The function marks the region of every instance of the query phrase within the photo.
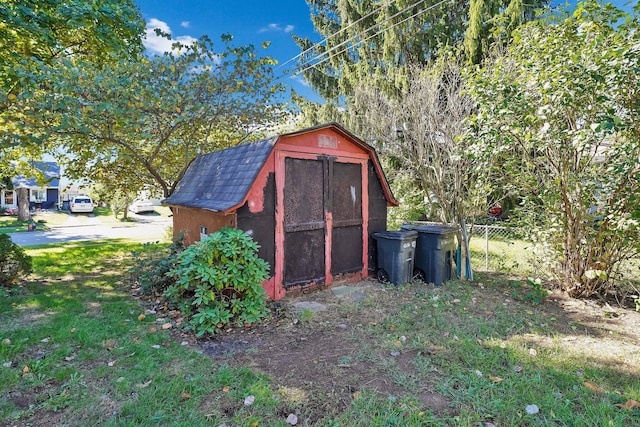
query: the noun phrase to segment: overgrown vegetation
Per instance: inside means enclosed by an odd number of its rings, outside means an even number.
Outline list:
[[[140,250],[132,251],[133,265],[129,270],[129,279],[134,286],[140,286],[140,291],[143,295],[159,297],[172,285],[175,284],[175,279],[168,273],[175,268],[177,255],[185,249],[184,242],[184,236],[180,235],[170,244],[167,252],[165,245],[159,245],[158,242],[152,243],[145,243]]]
[[[18,282],[20,278],[24,277],[32,272],[32,266],[31,257],[25,253],[24,249],[12,241],[9,235],[5,234],[0,234],[0,287],[11,288]]]
[[[637,100],[640,61],[638,22],[611,5],[588,1],[579,4],[575,11],[527,24],[514,33],[514,42],[478,71],[468,76],[467,88],[479,107],[468,136],[474,143],[469,152],[475,157],[474,167],[496,177],[486,184],[498,189],[512,189],[522,200],[520,219],[529,239],[539,243],[544,250],[545,270],[551,273],[556,285],[574,297],[604,296],[619,284],[621,263],[638,255],[640,238],[640,212],[637,194],[640,190],[640,134],[637,126],[640,110]]]
[[[267,315],[266,294],[261,283],[268,278],[269,265],[258,257],[258,246],[249,235],[238,229],[224,228],[191,246],[177,255],[174,265],[168,274],[175,280],[175,284],[170,285],[165,293],[171,303],[180,308],[189,323],[190,327],[199,336],[208,333],[213,334],[231,322],[241,325],[251,325]]]

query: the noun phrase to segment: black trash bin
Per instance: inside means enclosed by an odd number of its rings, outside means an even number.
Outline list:
[[[427,283],[432,283],[436,285],[441,285],[446,281],[455,276],[455,266],[456,246],[455,239],[457,232],[457,227],[442,225],[414,225],[408,224],[401,226],[401,230],[414,231],[418,232],[414,265],[415,269],[413,274]]]
[[[386,231],[373,233],[372,236],[377,242],[377,276],[378,280],[395,284],[410,282],[413,278],[414,263],[416,244],[416,240],[418,236],[418,232],[414,231],[404,231]]]

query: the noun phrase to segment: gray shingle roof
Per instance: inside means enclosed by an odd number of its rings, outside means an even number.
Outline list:
[[[14,187],[45,187],[50,188],[55,187],[59,187],[60,171],[59,165],[55,162],[37,162],[33,161],[31,165],[43,172],[45,177],[46,183],[39,183],[35,177],[28,178],[23,175],[17,176],[12,179],[12,183]]]
[[[272,150],[278,137],[274,137],[264,140],[240,145],[226,149],[202,155],[195,158],[178,184],[171,196],[164,200],[163,204],[200,208],[215,211],[225,211],[237,205],[243,201],[256,177]]]

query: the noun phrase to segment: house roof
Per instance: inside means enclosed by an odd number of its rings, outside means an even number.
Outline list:
[[[54,187],[59,187],[60,173],[60,166],[55,162],[32,162],[32,166],[43,172],[46,180],[46,184],[39,183],[37,177],[32,177],[28,178],[22,175],[13,178],[12,183],[14,187],[45,187],[49,188]]]
[[[240,206],[245,202],[248,192],[275,145],[279,139],[311,132],[321,129],[330,128],[346,137],[369,154],[378,175],[382,183],[383,190],[389,204],[396,207],[398,203],[392,194],[374,149],[335,123],[329,123],[277,136],[251,143],[242,144],[234,147],[198,156],[190,165],[171,196],[164,200],[163,204],[169,205],[202,208],[213,211],[230,211]]]

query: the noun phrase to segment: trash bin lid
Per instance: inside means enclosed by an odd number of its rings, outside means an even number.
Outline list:
[[[458,228],[454,226],[450,226],[442,224],[416,225],[412,224],[405,224],[401,226],[401,230],[411,230],[415,231],[419,233],[436,234],[444,234],[457,233]]]
[[[378,240],[379,238],[393,240],[415,240],[418,235],[418,231],[408,230],[401,230],[397,231],[390,231],[376,232],[371,235]]]

